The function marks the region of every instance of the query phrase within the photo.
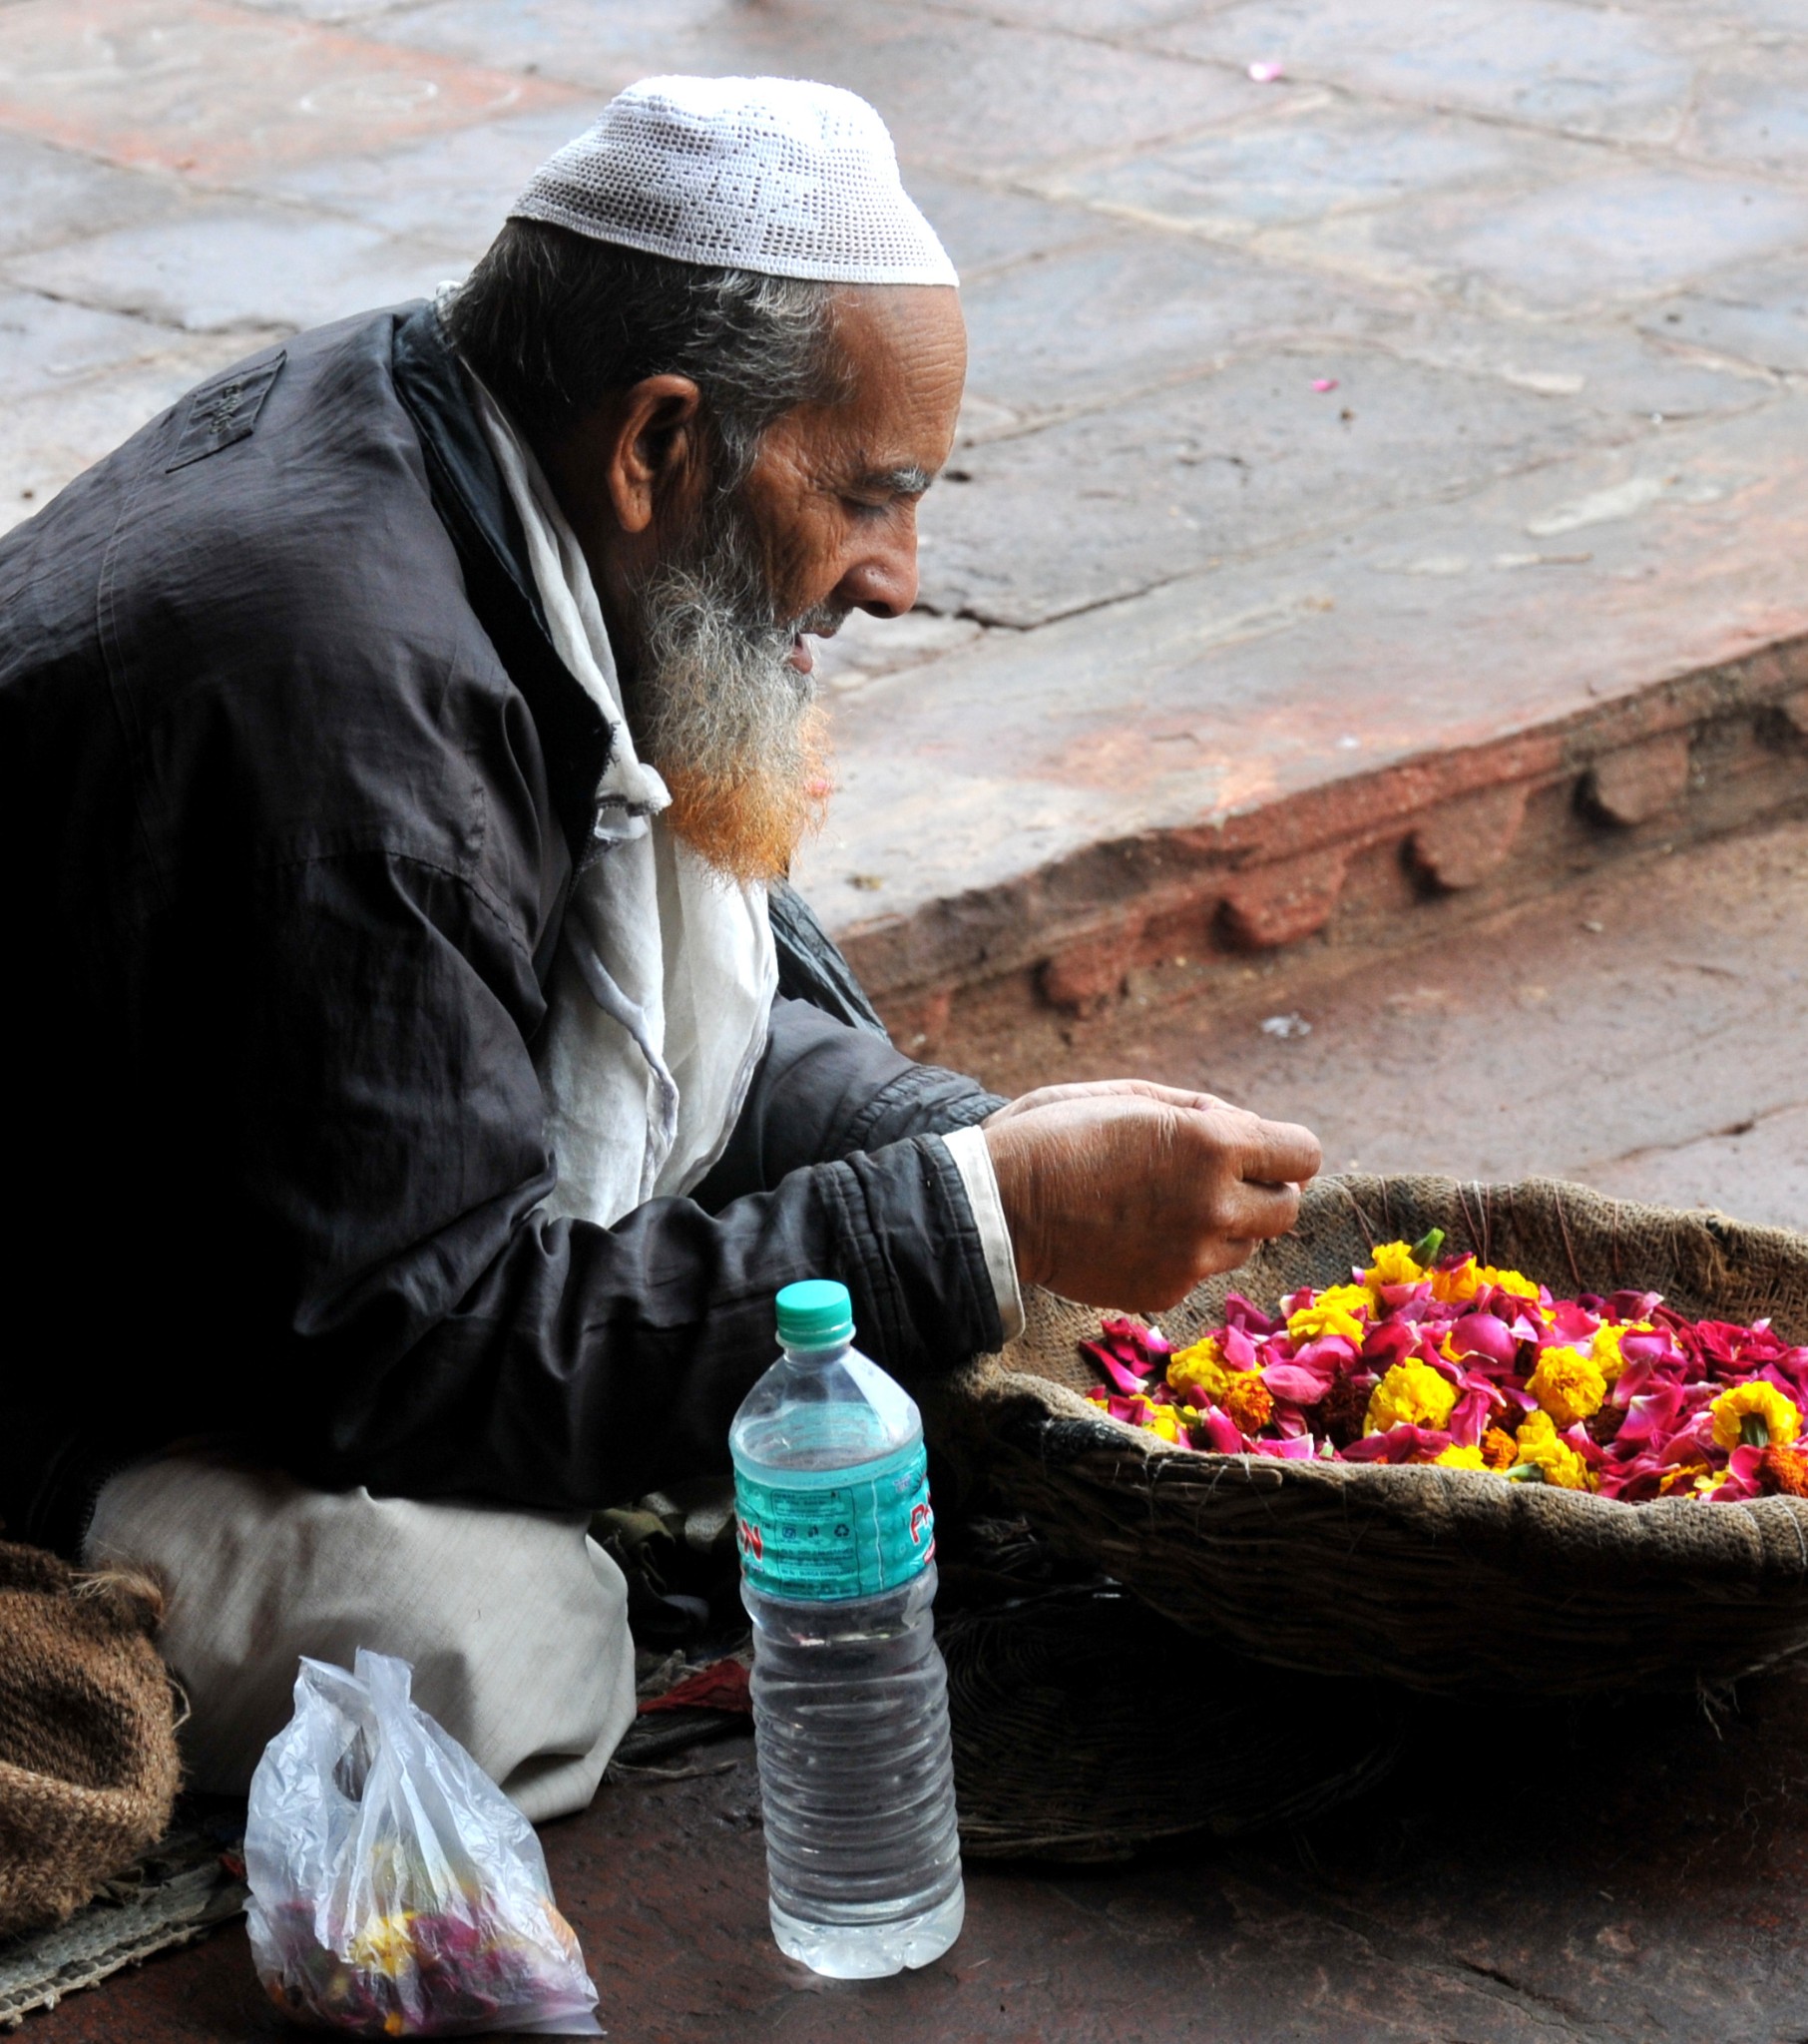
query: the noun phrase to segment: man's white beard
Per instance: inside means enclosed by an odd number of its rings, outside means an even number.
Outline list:
[[[635,595],[637,655],[631,710],[639,749],[658,767],[673,796],[667,823],[712,865],[738,881],[780,878],[803,836],[819,824],[828,794],[824,718],[811,680],[788,661],[800,631],[833,632],[846,615],[846,607],[826,605],[789,622],[779,622],[760,551],[740,508],[729,501],[711,511],[682,557],[661,567]]]

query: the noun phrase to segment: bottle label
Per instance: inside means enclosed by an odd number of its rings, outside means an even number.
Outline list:
[[[796,1600],[832,1600],[874,1597],[902,1587],[926,1566],[934,1552],[934,1525],[928,1490],[926,1447],[921,1440],[881,1460],[852,1470],[825,1471],[813,1482],[811,1472],[786,1472],[774,1483],[736,1469],[737,1538],[744,1581],[760,1593]]]

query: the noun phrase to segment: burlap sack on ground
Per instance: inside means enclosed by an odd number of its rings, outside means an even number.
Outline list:
[[[1808,1504],[1782,1496],[1739,1505],[1669,1499],[1639,1506],[1458,1469],[1305,1462],[1191,1452],[1110,1419],[1078,1395],[1093,1379],[1075,1344],[1098,1329],[1099,1312],[1044,1293],[1031,1297],[1022,1339],[947,1379],[925,1399],[926,1423],[966,1491],[1025,1517],[1057,1548],[1106,1569],[1169,1618],[1275,1665],[1325,1673],[1382,1675],[1430,1691],[1522,1689],[1547,1694],[1712,1684],[1808,1647]],[[1263,1248],[1241,1271],[1203,1285],[1159,1324],[1178,1343],[1218,1323],[1226,1290],[1237,1288],[1266,1310],[1299,1284],[1345,1281],[1376,1243],[1446,1230],[1448,1247],[1544,1280],[1557,1294],[1650,1287],[1687,1315],[1743,1321],[1769,1316],[1788,1339],[1808,1341],[1808,1236],[1697,1214],[1622,1204],[1556,1180],[1487,1187],[1440,1179],[1356,1176],[1310,1188],[1294,1235]]]
[[[42,1550],[0,1542],[0,1934],[59,1922],[165,1832],[179,1782],[175,1695],[152,1638],[162,1602],[148,1581],[122,1576],[82,1576]]]

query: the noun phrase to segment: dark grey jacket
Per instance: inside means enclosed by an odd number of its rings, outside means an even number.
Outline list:
[[[195,391],[0,543],[0,838],[7,884],[5,1349],[0,1382],[0,1506],[14,1534],[69,1547],[98,1480],[124,1460],[186,1437],[224,1435],[317,1483],[579,1507],[724,1464],[727,1420],[772,1353],[771,1293],[805,1274],[847,1281],[864,1345],[906,1379],[996,1343],[1000,1325],[970,1207],[936,1132],[976,1120],[997,1103],[974,1085],[893,1052],[835,951],[793,895],[776,903],[782,990],[764,1063],[727,1153],[694,1198],[653,1201],[609,1231],[536,1213],[555,1180],[531,1051],[575,854],[588,842],[609,729],[552,650],[509,504],[430,308],[405,306],[302,335]]]

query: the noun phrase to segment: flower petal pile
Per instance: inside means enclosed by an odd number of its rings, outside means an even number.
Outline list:
[[[1107,1412],[1176,1445],[1209,1452],[1466,1468],[1640,1503],[1665,1496],[1730,1502],[1778,1493],[1808,1498],[1808,1347],[1785,1343],[1764,1320],[1748,1325],[1685,1318],[1646,1290],[1559,1299],[1533,1278],[1441,1254],[1444,1236],[1437,1230],[1419,1244],[1383,1243],[1348,1282],[1290,1293],[1272,1316],[1232,1291],[1222,1325],[1184,1348],[1134,1320],[1111,1317],[1081,1351],[1103,1381],[1088,1397]]]

